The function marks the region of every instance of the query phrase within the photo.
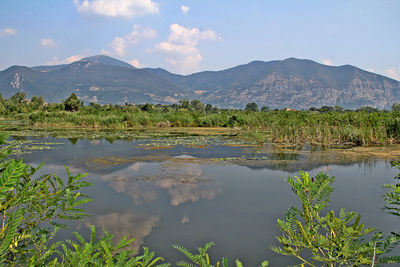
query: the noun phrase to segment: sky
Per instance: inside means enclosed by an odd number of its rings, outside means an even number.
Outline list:
[[[235,0],[0,0],[0,71],[14,65],[34,66],[70,63],[83,57],[101,54],[107,55],[127,62],[137,67],[161,67],[175,73],[186,74],[206,70],[220,70],[257,60],[267,61],[285,59],[291,57],[310,59],[323,64],[336,66],[349,64],[396,79],[400,81],[400,0],[394,0]]]

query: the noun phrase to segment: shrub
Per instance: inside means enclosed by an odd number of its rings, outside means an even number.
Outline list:
[[[112,240],[112,236],[106,232],[102,238],[96,241],[95,227],[91,226],[91,239],[87,243],[78,232],[74,234],[80,245],[73,241],[65,241],[51,242],[60,228],[68,228],[62,221],[69,220],[80,220],[86,215],[79,206],[92,200],[85,195],[81,194],[78,190],[91,184],[81,180],[85,175],[72,176],[66,166],[67,176],[66,181],[55,175],[49,174],[34,178],[34,174],[39,170],[42,165],[36,168],[25,164],[20,160],[6,159],[11,153],[11,148],[2,147],[0,151],[0,211],[2,215],[2,224],[0,234],[0,264],[27,266],[42,266],[47,265],[60,266],[152,266],[163,259],[159,257],[154,259],[154,252],[150,253],[146,247],[143,255],[133,256],[135,251],[124,250],[134,239],[128,240],[124,237],[115,246]],[[0,143],[4,144],[5,136],[0,136]],[[168,266],[167,263],[159,266]]]
[[[328,266],[356,266],[372,263],[376,249],[373,243],[363,241],[363,237],[374,230],[371,228],[364,229],[364,225],[360,223],[360,215],[354,212],[346,212],[343,208],[340,212],[339,217],[336,217],[333,211],[328,212],[325,216],[321,216],[321,211],[328,205],[330,195],[333,190],[330,184],[336,179],[320,172],[316,177],[311,178],[308,173],[300,171],[298,176],[293,178],[289,177],[288,181],[291,186],[293,191],[301,202],[302,210],[295,207],[290,208],[286,213],[284,220],[278,219],[278,224],[283,234],[277,238],[283,247],[272,247],[272,250],[281,254],[294,256],[300,260],[302,264],[312,266],[319,266],[321,263]],[[304,251],[308,251],[312,255],[311,259],[307,259]]]

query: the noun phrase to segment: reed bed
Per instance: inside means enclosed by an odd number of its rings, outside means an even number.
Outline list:
[[[26,120],[37,126],[84,127],[104,129],[121,129],[125,130],[158,127],[162,128],[179,127],[225,127],[240,128],[242,136],[262,142],[301,144],[306,143],[328,145],[351,145],[362,146],[379,144],[384,145],[399,143],[400,139],[400,113],[396,112],[346,112],[342,113],[338,112],[317,113],[306,111],[283,111],[255,112],[239,110],[225,110],[215,113],[211,113],[183,110],[175,110],[164,112],[149,112],[138,110],[99,110],[83,109],[75,112],[58,111],[49,112],[43,111],[28,113],[9,114],[5,117],[9,119]]]

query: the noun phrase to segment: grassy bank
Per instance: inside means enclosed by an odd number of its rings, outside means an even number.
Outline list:
[[[263,142],[300,144],[306,143],[328,145],[351,145],[362,146],[379,144],[383,145],[399,143],[400,131],[400,113],[396,112],[336,112],[316,113],[308,111],[280,111],[257,112],[238,110],[225,110],[214,113],[207,113],[182,109],[163,112],[154,111],[150,112],[128,107],[119,109],[103,110],[97,110],[87,107],[74,112],[64,111],[50,111],[44,110],[22,113],[11,113],[2,115],[4,119],[23,120],[35,127],[57,127],[61,128],[70,127],[105,130],[121,130],[126,131],[152,128],[166,130],[181,128],[208,128],[212,131],[219,128],[234,129],[238,131],[242,137]]]
[[[245,110],[220,109],[209,104],[205,105],[198,100],[183,99],[180,104],[164,105],[143,104],[139,105],[128,104],[124,105],[102,105],[91,103],[86,106],[74,93],[61,103],[46,104],[42,97],[33,97],[30,101],[22,91],[7,99],[3,99],[0,95],[0,115],[5,120],[11,120],[24,121],[35,129],[48,128],[76,128],[94,131],[101,131],[128,132],[146,129],[157,132],[162,131],[169,132],[173,129],[189,128],[208,129],[199,135],[209,132],[226,132],[220,129],[232,129],[235,135],[253,141],[264,143],[303,144],[352,146],[385,145],[399,143],[400,139],[400,106],[397,104],[392,106],[393,112],[383,111],[370,107],[361,107],[356,110],[345,110],[339,106],[331,107],[312,108],[308,111],[280,110],[270,110],[266,106],[259,111],[256,103],[248,103]]]

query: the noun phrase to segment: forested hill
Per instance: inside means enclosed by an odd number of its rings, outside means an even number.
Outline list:
[[[287,107],[299,109],[303,108],[338,105],[347,108],[356,108],[366,105],[382,108],[389,108],[394,102],[400,102],[400,82],[389,78],[360,69],[350,65],[338,66],[329,66],[320,64],[310,60],[292,58],[267,62],[257,61],[220,71],[208,71],[196,73],[189,75],[177,75],[160,68],[153,68],[138,69],[122,61],[105,56],[96,56],[86,58],[67,65],[29,67],[14,66],[0,72],[0,92],[4,97],[8,97],[21,90],[26,92],[28,96],[41,95],[48,101],[59,101],[65,98],[73,92],[86,101],[102,103],[123,103],[127,101],[137,103],[174,103],[184,98],[199,99],[203,102],[223,107],[236,107],[243,108],[248,102],[255,102],[260,106],[268,106],[272,108],[280,108]]]

